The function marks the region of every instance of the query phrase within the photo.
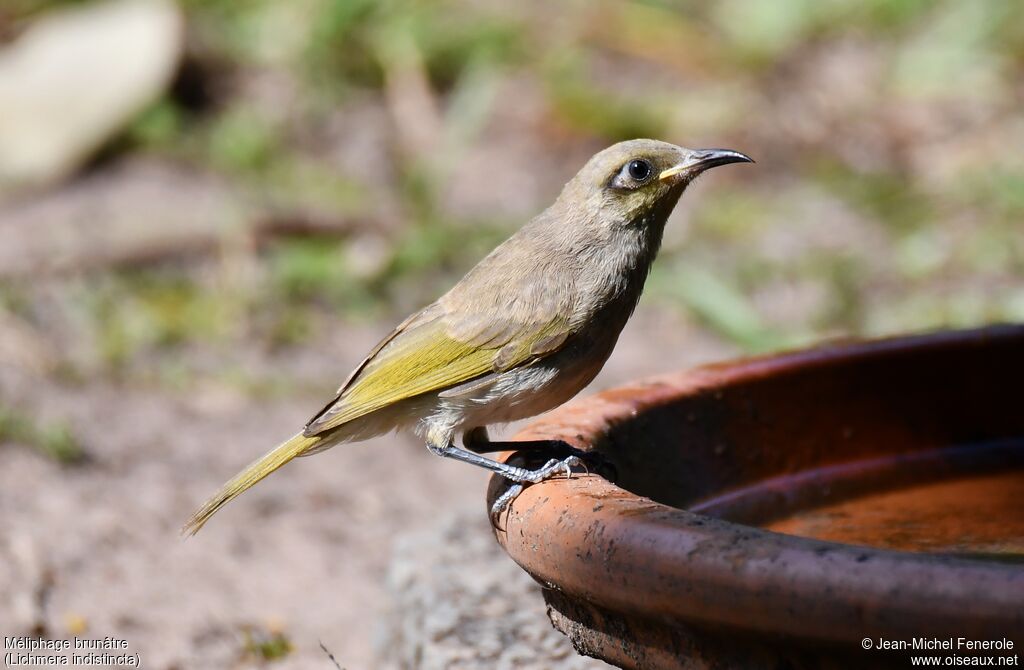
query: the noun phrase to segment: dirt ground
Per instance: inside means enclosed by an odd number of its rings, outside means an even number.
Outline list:
[[[491,540],[484,522],[486,473],[432,456],[409,436],[399,435],[344,447],[291,464],[219,514],[198,536],[184,541],[177,530],[190,511],[242,465],[300,426],[318,406],[314,397],[259,403],[217,385],[187,396],[100,383],[77,389],[7,369],[1,378],[4,397],[17,397],[46,416],[62,416],[79,428],[88,458],[82,465],[63,466],[23,446],[9,444],[0,451],[0,503],[6,526],[0,552],[0,589],[11,607],[0,608],[0,630],[9,633],[124,637],[149,668],[259,667],[272,652],[272,641],[285,638],[295,649],[273,665],[282,668],[331,667],[319,641],[347,668],[382,667],[376,643],[402,614],[391,611],[386,577],[397,545],[411,537],[444,536],[440,524],[455,515],[476,519],[474,532]],[[624,334],[619,348],[591,390],[631,378],[722,356],[728,348],[702,340],[681,323],[642,309]],[[269,364],[284,371],[297,368],[323,371],[319,383],[328,389],[377,333],[345,333],[345,355],[335,357],[327,347],[303,353],[312,360],[295,366],[283,359]],[[508,574],[512,561],[496,554],[494,564],[473,567],[500,576]],[[547,628],[538,591],[531,593],[538,620]],[[424,569],[437,557],[425,546]],[[437,608],[458,609],[460,603],[437,603]]]

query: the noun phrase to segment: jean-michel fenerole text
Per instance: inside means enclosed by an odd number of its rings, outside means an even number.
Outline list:
[[[948,638],[926,637],[917,637],[907,640],[899,640],[879,638],[875,641],[874,649],[903,650],[944,650],[959,651],[1010,650],[1014,649],[1014,641],[1006,638],[987,640],[977,640],[964,637]]]

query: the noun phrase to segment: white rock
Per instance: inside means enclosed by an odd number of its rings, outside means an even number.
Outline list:
[[[18,186],[35,185],[55,180],[73,171],[167,87],[183,50],[183,18],[172,0],[108,0],[44,14],[13,43],[0,52],[0,193]]]

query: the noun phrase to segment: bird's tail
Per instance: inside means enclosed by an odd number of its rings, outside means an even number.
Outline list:
[[[182,529],[182,534],[193,535],[198,532],[214,513],[230,501],[291,460],[315,448],[324,439],[318,436],[306,437],[300,432],[252,463],[222,487],[220,491],[194,513]]]

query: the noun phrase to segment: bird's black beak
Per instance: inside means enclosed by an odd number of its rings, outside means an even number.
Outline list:
[[[659,173],[659,180],[665,181],[684,174],[694,176],[710,168],[733,163],[747,162],[754,163],[753,159],[743,153],[726,149],[704,149],[693,151],[680,163]]]

